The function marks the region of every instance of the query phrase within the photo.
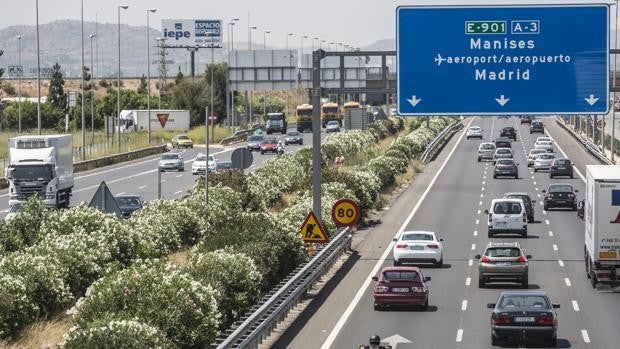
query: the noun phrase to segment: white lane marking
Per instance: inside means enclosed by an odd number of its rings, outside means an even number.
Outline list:
[[[486,181],[484,181],[483,180],[482,185],[485,185],[486,183]]]
[[[462,311],[466,311],[467,310],[467,306],[468,302],[467,300],[463,300],[462,302],[461,309]]]
[[[544,210],[542,211],[545,216],[547,213],[547,212],[548,211]]]
[[[571,287],[572,286],[571,282],[569,278],[564,278],[564,281],[567,287]]]
[[[541,198],[541,194],[537,194],[538,197]],[[541,203],[540,201],[540,205],[543,205],[542,201]]]
[[[545,132],[553,141],[555,145],[562,154],[563,154],[564,158],[568,158],[568,157],[561,147],[559,145],[555,140],[548,132],[546,129]],[[584,176],[579,170],[576,166],[573,166],[575,171],[582,180],[584,183],[586,180]]]
[[[484,194],[480,194],[480,197],[483,198],[484,196]]]
[[[535,185],[537,185],[537,182],[535,181],[532,183]]]
[[[145,185],[138,187],[139,190],[145,189],[147,186]]]
[[[179,178],[183,176],[182,174],[179,174],[174,177]]]
[[[468,266],[472,266],[473,265],[473,261],[471,258],[468,262]]]
[[[552,231],[549,231],[548,233],[550,237],[553,237],[554,235]]]
[[[392,240],[387,246],[380,258],[377,261],[370,273],[353,298],[346,309],[332,329],[325,341],[321,346],[321,349],[329,349],[342,329],[367,290],[370,284],[372,277],[376,275],[380,268],[385,262],[388,255],[392,250],[394,242]],[[429,184],[426,189],[401,226],[394,237],[398,237],[410,223],[413,217],[434,185],[434,184],[442,172],[461,142],[466,132],[463,132]],[[467,126],[468,128],[475,119],[476,118],[472,118]]]
[[[116,195],[124,195],[125,193],[126,192],[121,192]]]
[[[473,232],[473,235],[476,236],[478,235],[478,231],[477,230]]]
[[[575,312],[579,312],[580,310],[578,303],[576,300],[572,300],[571,302],[574,310]]]
[[[486,179],[487,176],[485,176],[487,175],[483,176],[483,179]],[[483,183],[484,185],[484,182]]]
[[[481,210],[477,210],[477,214],[480,215],[481,214]]]
[[[535,176],[531,176],[532,179],[535,179]]]
[[[582,328],[581,333],[582,337],[584,342],[586,343],[590,343],[590,340],[587,330],[583,329]]]
[[[176,195],[181,194],[183,192],[181,189],[180,191],[177,191],[173,194]]]
[[[477,219],[475,222],[476,225],[479,225],[480,221]]]
[[[481,191],[484,191],[486,189],[483,187],[481,187]]]
[[[465,281],[465,285],[468,286],[472,285],[471,284],[471,277],[467,277]]]
[[[482,205],[482,201],[479,201],[479,206],[481,206]]]
[[[536,192],[537,191],[540,190],[536,187],[534,188]]]
[[[558,251],[558,248],[556,244],[553,244],[552,247],[554,251]]]
[[[558,263],[560,267],[564,267],[564,263],[561,259],[557,261],[559,262]]]
[[[475,250],[476,246],[475,242],[474,244],[471,245],[471,250]]]
[[[461,341],[462,343],[463,333],[463,329],[458,329],[456,337],[456,342],[460,343]]]
[[[545,224],[549,225],[550,224],[549,220],[546,219],[545,222]]]

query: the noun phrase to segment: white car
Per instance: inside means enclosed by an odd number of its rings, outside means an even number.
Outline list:
[[[199,153],[194,160],[192,164],[192,174],[203,174],[207,171],[207,167],[209,172],[215,172],[216,166],[216,161],[213,155],[209,155],[207,164],[207,157],[204,153]]]
[[[534,143],[534,148],[537,149],[543,149],[547,151],[548,152],[554,152],[553,147],[553,142],[545,140],[539,140],[541,141],[536,141],[535,145]]]
[[[488,142],[486,143],[481,143],[478,148],[478,162],[480,162],[483,160],[492,160],[494,156],[496,148],[494,143],[490,143]]]
[[[536,158],[538,155],[547,153],[547,150],[539,148],[537,149],[531,149],[527,157],[527,165],[528,167],[532,167]]]
[[[405,231],[395,240],[393,251],[394,266],[398,266],[407,263],[431,263],[440,268],[443,264],[443,239],[438,239],[434,232],[424,231]]]
[[[505,198],[501,199],[496,199],[492,200],[490,209],[484,211],[488,216],[488,237],[491,238],[496,234],[519,234],[526,239],[527,235],[527,216],[524,203],[521,199],[510,199]]]
[[[537,172],[541,170],[550,170],[552,164],[555,158],[555,154],[553,154],[548,153],[538,154],[534,162],[534,171]]]
[[[493,164],[495,164],[496,160],[504,158],[512,159],[513,157],[513,153],[511,149],[509,148],[499,148],[497,149],[496,149],[494,154],[493,157]]]
[[[477,126],[473,126],[469,127],[466,133],[466,138],[468,139],[473,138],[477,138],[482,139],[483,137],[483,132],[481,127]]]
[[[547,141],[553,143],[555,142],[549,137],[547,136],[539,136],[538,138],[537,136],[536,142],[541,141]]]

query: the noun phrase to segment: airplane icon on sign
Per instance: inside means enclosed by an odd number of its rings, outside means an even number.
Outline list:
[[[446,61],[448,59],[442,58],[440,54],[437,54],[437,57],[433,59],[435,60],[434,61],[436,62],[438,66],[440,66],[442,62]]]

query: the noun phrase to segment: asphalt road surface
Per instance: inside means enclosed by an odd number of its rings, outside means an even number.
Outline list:
[[[272,347],[282,348],[356,348],[374,334],[390,339],[397,349],[426,348],[491,348],[490,327],[490,309],[485,308],[487,303],[494,303],[502,290],[518,288],[516,284],[505,284],[479,289],[476,255],[481,253],[488,242],[485,211],[492,199],[501,197],[507,192],[528,192],[536,201],[535,222],[528,225],[528,238],[492,238],[493,241],[518,242],[532,257],[529,266],[529,288],[545,290],[552,301],[560,303],[559,315],[558,348],[618,348],[618,336],[620,332],[620,294],[605,290],[593,290],[586,276],[583,259],[584,239],[584,225],[575,212],[562,210],[542,211],[541,192],[551,183],[569,183],[579,190],[578,199],[584,198],[585,164],[599,164],[576,142],[555,124],[555,118],[544,118],[548,132],[556,141],[555,153],[573,159],[580,174],[573,179],[561,178],[550,180],[548,173],[528,169],[525,155],[540,134],[530,135],[528,125],[518,125],[518,119],[468,118],[463,123],[482,126],[485,140],[498,136],[498,130],[504,126],[515,126],[520,136],[512,145],[519,168],[519,179],[492,179],[492,163],[477,163],[476,158],[479,140],[466,140],[462,131],[454,137],[441,154],[392,206],[382,219],[384,223],[371,230],[356,233],[353,253],[343,267],[292,324]],[[374,284],[370,278],[384,267],[392,265],[392,238],[401,230],[433,230],[444,240],[444,268],[423,267],[424,276],[431,276],[429,311],[408,308],[382,311],[374,311],[372,291]],[[527,343],[518,343],[511,347],[542,347]]]

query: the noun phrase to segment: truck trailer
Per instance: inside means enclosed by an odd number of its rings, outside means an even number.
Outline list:
[[[152,109],[150,112],[151,131],[187,131],[190,127],[190,115],[188,110],[158,110]],[[122,110],[120,116],[120,131],[123,133],[138,131],[148,131],[148,126],[149,114],[148,110]]]
[[[585,243],[584,252],[586,273],[594,289],[599,283],[614,286],[620,285],[620,165],[587,165],[586,170],[586,191],[584,215],[585,223]]]
[[[35,195],[39,196],[44,202],[46,206],[57,207],[68,207],[70,203],[70,197],[74,184],[73,167],[72,134],[60,135],[22,136],[9,138],[9,165],[6,172],[6,178],[9,183],[9,206],[22,202]]]

